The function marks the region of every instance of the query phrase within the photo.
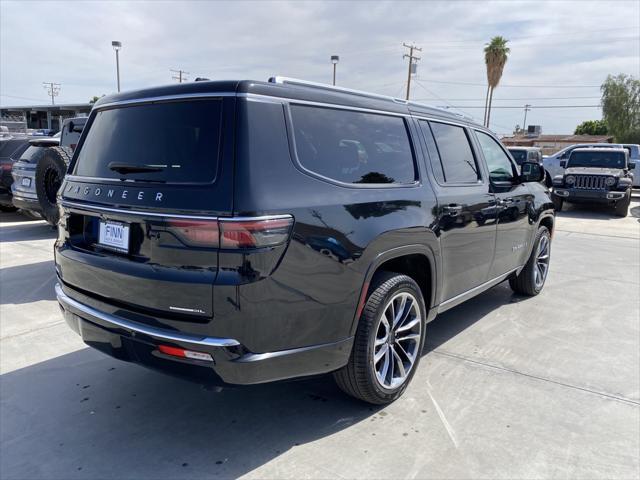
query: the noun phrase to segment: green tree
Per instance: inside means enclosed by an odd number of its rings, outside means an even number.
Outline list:
[[[485,102],[485,126],[489,126],[493,92],[498,85],[503,73],[504,67],[507,61],[510,50],[506,45],[508,40],[500,36],[494,36],[484,49],[486,66],[487,70],[487,78],[488,84]]]
[[[589,120],[583,122],[576,127],[574,134],[579,135],[605,135],[609,133],[607,125],[604,120]]]
[[[100,98],[104,97],[104,93],[103,95],[99,97],[97,96],[93,96],[89,101],[90,104],[93,104],[97,102]]]
[[[609,75],[601,87],[602,96],[601,101],[603,113],[603,118],[607,125],[610,133],[614,136],[616,143],[640,143],[640,80],[631,76],[623,74],[619,74],[615,76]]]

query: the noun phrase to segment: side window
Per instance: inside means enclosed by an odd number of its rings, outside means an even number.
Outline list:
[[[324,177],[346,183],[359,184],[410,184],[416,182],[416,171],[413,153],[404,119],[400,117],[302,105],[291,105],[291,113],[298,159],[303,167]]]
[[[511,161],[495,139],[489,135],[480,131],[476,131],[477,137],[488,167],[491,181],[513,181],[516,175]]]
[[[436,122],[429,122],[439,157],[440,160],[444,183],[477,183],[480,178],[479,169],[473,154],[469,140],[463,127]],[[421,122],[423,129],[427,127],[426,122]]]

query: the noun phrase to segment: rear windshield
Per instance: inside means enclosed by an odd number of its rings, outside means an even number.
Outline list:
[[[222,103],[220,99],[208,99],[138,105],[99,111],[93,120],[77,158],[74,174],[79,176],[173,183],[209,183],[215,180],[218,164],[220,145]]]
[[[583,151],[579,152],[573,151],[570,157],[567,167],[589,167],[612,168],[625,168],[625,154],[621,152],[611,151],[612,152],[596,151],[589,152]]]
[[[513,150],[509,149],[509,151],[514,159],[518,165],[520,165],[527,160],[527,151],[525,150]]]
[[[20,157],[20,161],[28,163],[35,163],[39,157],[36,155],[44,151],[44,148],[39,146],[29,145],[27,149],[24,151]]]

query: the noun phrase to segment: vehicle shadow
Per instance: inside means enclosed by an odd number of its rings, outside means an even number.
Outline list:
[[[27,220],[18,224],[10,225],[5,225],[0,228],[0,243],[4,243],[24,241],[50,239],[55,239],[56,235],[56,230],[44,221],[38,220]]]
[[[579,219],[589,219],[594,218],[602,220],[611,220],[620,219],[616,215],[613,207],[605,205],[595,204],[569,204],[565,203],[562,210],[560,212],[556,212],[556,216],[561,218],[563,217]]]
[[[52,260],[10,267],[0,269],[0,282],[2,286],[0,289],[0,304],[25,304],[42,300],[55,300],[54,286],[56,277],[54,263]]]
[[[4,223],[15,222],[25,222],[34,221],[21,214],[17,211],[12,212],[0,212],[0,224]]]
[[[423,349],[423,355],[434,350],[469,327],[500,307],[508,303],[523,301],[527,298],[514,294],[507,282],[500,284],[452,309],[441,314],[433,321],[427,325],[425,345]]]
[[[330,377],[230,389],[215,393],[190,383],[107,357],[91,349],[84,349],[0,376],[1,419],[0,444],[2,452],[0,466],[4,479],[25,478],[203,478],[207,477],[238,478],[296,447],[333,434],[375,416],[380,407],[373,407],[354,400],[340,392]]]

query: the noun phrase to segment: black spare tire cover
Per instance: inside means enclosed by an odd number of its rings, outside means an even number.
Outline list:
[[[37,197],[42,210],[42,214],[47,222],[53,225],[57,225],[59,218],[59,213],[56,201],[57,192],[62,184],[65,175],[71,158],[71,150],[65,147],[48,147],[44,151],[37,165],[35,179]]]

